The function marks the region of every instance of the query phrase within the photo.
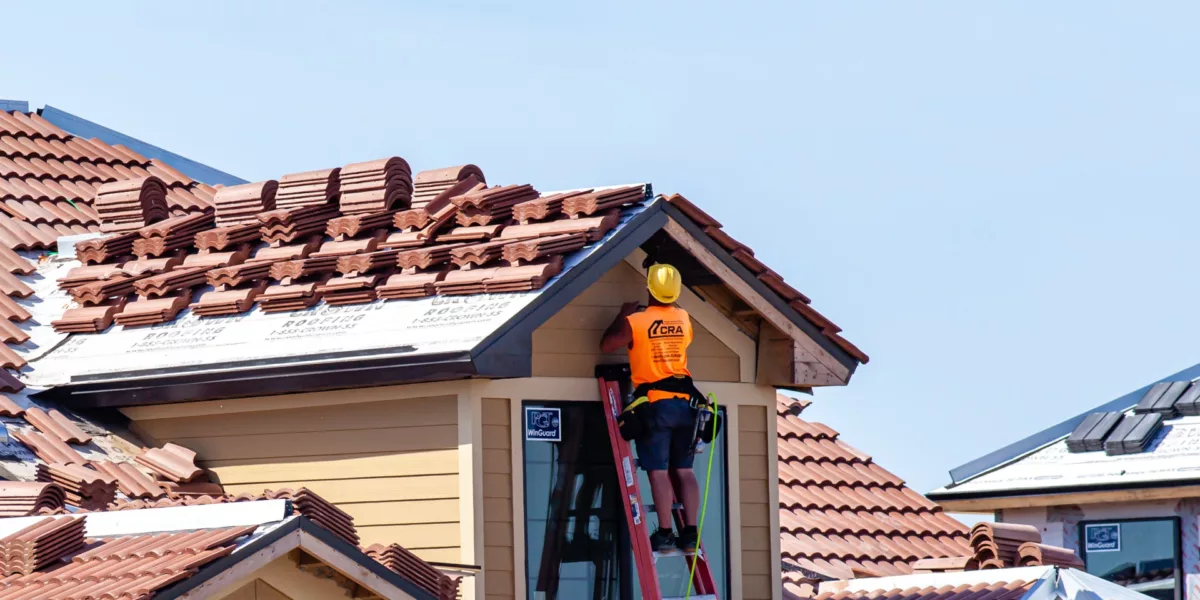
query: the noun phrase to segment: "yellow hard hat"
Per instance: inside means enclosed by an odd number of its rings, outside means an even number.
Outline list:
[[[682,285],[681,275],[676,268],[668,264],[653,264],[648,268],[647,284],[650,294],[658,301],[667,304],[675,302],[680,296]]]

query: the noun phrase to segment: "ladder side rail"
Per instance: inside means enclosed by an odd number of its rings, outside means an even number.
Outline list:
[[[601,398],[604,406],[610,442],[613,452],[618,481],[622,483],[621,490],[622,503],[630,535],[630,542],[634,556],[643,600],[661,600],[662,596],[646,523],[646,516],[641,505],[641,494],[630,445],[620,434],[617,418],[624,407],[619,382],[598,378]]]

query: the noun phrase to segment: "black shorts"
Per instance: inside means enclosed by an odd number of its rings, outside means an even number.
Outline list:
[[[652,403],[650,431],[636,441],[639,462],[646,471],[673,469],[690,469],[693,465],[694,457],[692,450],[695,439],[695,431],[697,410],[691,407],[688,400],[677,398],[657,400]]]

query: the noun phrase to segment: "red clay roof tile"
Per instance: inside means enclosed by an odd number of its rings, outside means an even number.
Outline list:
[[[948,517],[935,505],[906,487],[900,479],[873,463],[870,457],[845,444],[834,430],[821,424],[804,421],[798,415],[802,407],[780,394],[777,403],[777,427],[779,459],[781,548],[786,562],[834,579],[849,578],[853,571],[893,574],[912,572],[909,564],[916,559],[966,555],[969,551],[966,527]]]

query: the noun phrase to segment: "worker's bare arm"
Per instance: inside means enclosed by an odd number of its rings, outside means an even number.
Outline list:
[[[627,349],[631,343],[633,337],[631,328],[626,317],[640,309],[638,302],[628,302],[623,304],[617,316],[604,333],[600,346],[602,353],[613,353],[623,349]]]

